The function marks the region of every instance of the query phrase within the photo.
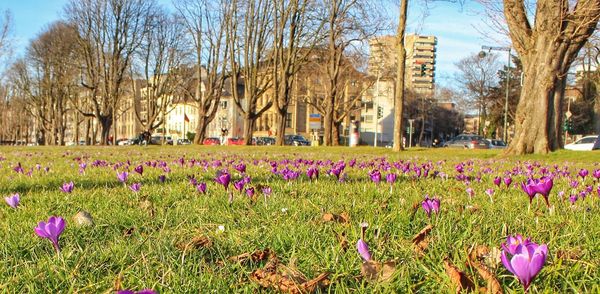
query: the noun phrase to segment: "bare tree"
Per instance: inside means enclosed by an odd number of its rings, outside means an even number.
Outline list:
[[[564,91],[567,79],[567,73],[579,51],[596,29],[600,18],[600,0],[581,0],[577,1],[561,0],[540,0],[533,2],[526,2],[522,0],[505,0],[501,7],[496,1],[482,1],[486,6],[489,14],[493,16],[503,15],[508,28],[508,33],[523,65],[524,79],[515,124],[515,135],[506,153],[513,154],[539,153],[544,154],[561,148]]]
[[[476,110],[480,121],[487,120],[488,112],[491,102],[490,93],[497,82],[497,73],[500,68],[496,54],[486,54],[484,57],[477,54],[473,54],[462,59],[455,64],[458,69],[458,72],[455,79],[464,89],[470,101],[476,108],[471,110]],[[481,125],[477,133],[481,135]]]
[[[272,84],[272,75],[268,73],[273,63],[273,58],[267,58],[267,53],[272,47],[272,39],[269,32],[273,29],[273,5],[271,0],[233,0],[231,6],[231,13],[227,27],[227,34],[230,54],[231,88],[234,103],[244,119],[244,140],[246,145],[251,145],[252,137],[256,120],[273,105],[273,101],[268,101],[259,108],[258,101]],[[244,91],[243,96],[236,90],[241,81],[243,78]]]
[[[177,20],[177,16],[171,16],[162,9],[158,9],[149,19],[149,29],[144,32],[141,42],[136,54],[133,65],[142,76],[142,80],[133,83],[142,83],[140,105],[134,109],[137,120],[143,128],[151,132],[165,123],[165,117],[173,101],[179,84],[182,79],[180,67],[186,52],[183,40],[183,24]]]
[[[79,35],[78,43],[83,61],[81,69],[81,85],[89,91],[88,97],[92,103],[92,111],[79,110],[83,115],[95,118],[101,127],[100,144],[108,144],[110,129],[114,127],[113,131],[116,135],[116,127],[115,120],[124,89],[128,71],[134,53],[141,44],[142,38],[149,27],[150,16],[155,5],[154,1],[138,0],[71,0],[67,5],[65,10],[68,21],[74,25]]]
[[[192,92],[185,94],[194,100],[198,107],[198,118],[194,140],[194,144],[202,144],[205,137],[207,128],[216,115],[228,74],[227,67],[230,57],[229,49],[231,36],[225,34],[231,20],[231,8],[235,1],[227,0],[210,1],[206,0],[186,0],[174,2],[180,16],[184,21],[187,33],[193,43],[195,62],[193,80],[194,84]],[[182,87],[183,92],[189,92],[189,87]]]
[[[6,56],[9,51],[10,45],[10,33],[12,29],[13,22],[12,15],[9,10],[5,10],[0,21],[0,58]]]
[[[296,75],[302,66],[308,62],[308,57],[316,43],[320,39],[320,35],[322,26],[322,21],[317,20],[312,14],[316,12],[315,8],[317,3],[315,0],[274,0],[274,22],[273,33],[274,45],[272,58],[274,59],[272,70],[273,80],[273,100],[277,116],[277,124],[276,145],[283,145],[284,141],[286,118],[288,108],[292,99],[292,92]]]
[[[332,0],[325,1],[322,8],[325,20],[325,32],[327,36],[326,44],[327,50],[326,64],[327,68],[327,91],[322,109],[324,117],[324,144],[328,146],[338,144],[334,138],[334,125],[337,100],[340,96],[338,92],[342,84],[340,80],[342,67],[344,66],[344,55],[349,54],[352,49],[358,49],[360,44],[372,36],[378,31],[382,29],[382,23],[377,13],[378,9],[369,6],[374,4],[373,2],[357,0]]]
[[[397,46],[396,50],[397,66],[394,102],[394,120],[393,149],[396,153],[403,149],[402,141],[404,112],[405,88],[405,71],[406,53],[404,40],[406,27],[407,15],[408,0],[400,0],[399,13],[399,21],[397,29],[396,41]]]

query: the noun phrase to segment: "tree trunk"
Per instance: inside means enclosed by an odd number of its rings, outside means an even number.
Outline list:
[[[397,59],[397,72],[395,88],[394,103],[394,123],[393,146],[393,151],[399,152],[403,149],[402,142],[403,133],[404,89],[405,67],[406,53],[404,43],[404,36],[406,28],[407,8],[407,4],[408,0],[400,0],[400,9],[399,22],[397,32],[397,53],[396,51]]]
[[[328,101],[324,117],[324,132],[323,137],[324,145],[327,146],[331,146],[333,143],[333,138],[332,134],[333,128],[333,110],[334,108],[333,101]]]
[[[112,123],[111,119],[111,115],[106,115],[108,116],[99,116],[99,121],[101,129],[101,133],[100,144],[103,145],[108,145],[108,140],[111,129]]]
[[[286,123],[286,119],[287,111],[286,112],[282,112],[278,111],[277,116],[277,121],[276,142],[275,146],[282,146],[285,144],[285,140],[284,136],[285,136]]]
[[[555,118],[561,117],[556,112],[554,100],[556,90],[555,86],[559,82],[555,71],[548,67],[545,62],[540,62],[534,61],[530,61],[525,69],[526,75],[534,77],[525,80],[520,97],[524,97],[519,102],[515,122],[515,135],[509,147],[506,151],[507,154],[521,154],[536,153],[545,154],[554,150],[558,144],[554,141],[558,139],[554,131],[550,131],[555,128]],[[538,54],[544,56],[544,53]]]
[[[243,131],[244,137],[244,145],[252,145],[252,139],[254,128],[254,126],[256,118],[253,116],[249,114],[247,114],[245,118],[244,125],[244,133]]]
[[[340,146],[340,134],[341,122],[337,122],[335,121],[333,122],[332,135],[332,146]]]
[[[208,125],[207,120],[205,115],[204,115],[202,110],[199,110],[198,121],[197,125],[195,129],[196,134],[195,134],[193,143],[199,145],[203,145],[203,142],[206,136],[206,132]],[[201,106],[200,109],[202,108]]]

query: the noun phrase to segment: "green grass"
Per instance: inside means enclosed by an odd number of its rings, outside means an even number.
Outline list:
[[[0,293],[104,293],[112,291],[116,280],[122,276],[121,287],[135,289],[152,288],[162,293],[255,292],[261,287],[249,280],[250,273],[265,264],[240,264],[227,261],[227,257],[266,248],[273,250],[283,264],[292,264],[309,278],[329,271],[330,287],[321,291],[340,293],[400,292],[441,293],[455,291],[444,271],[442,260],[446,257],[473,278],[477,272],[466,267],[466,249],[475,244],[498,248],[508,234],[523,234],[536,242],[548,244],[549,254],[546,264],[529,290],[535,293],[600,292],[600,201],[591,174],[600,160],[600,153],[562,151],[546,156],[504,157],[499,152],[444,149],[415,149],[395,155],[389,149],[356,148],[216,147],[172,146],[168,147],[0,148],[0,186],[0,197],[20,192],[22,205],[16,210],[0,204]],[[255,167],[253,160],[307,159],[336,161],[356,158],[358,162],[378,162],[384,157],[390,162],[401,160],[422,163],[432,162],[436,170],[448,173],[449,179],[418,179],[401,175],[392,192],[387,184],[374,185],[366,174],[372,167],[361,169],[347,167],[348,181],[343,183],[325,175],[326,169],[320,168],[321,177],[315,182],[307,181],[304,165],[300,179],[288,183],[271,173],[268,162],[262,161]],[[519,188],[495,188],[493,204],[484,191],[492,186],[493,177],[524,163],[536,161],[553,169],[553,165],[568,166],[574,178],[579,167],[591,170],[586,184],[594,185],[594,193],[573,205],[558,198],[558,191],[572,192],[568,179],[557,179],[549,201],[555,205],[552,213],[542,206],[537,212],[537,203],[528,211],[528,199]],[[199,160],[245,160],[253,184],[271,185],[274,193],[268,198],[258,197],[256,204],[238,193],[230,206],[225,190],[212,181],[218,168],[182,167],[173,162],[182,156]],[[369,222],[366,239],[375,260],[382,261],[395,259],[398,265],[392,281],[384,283],[369,283],[360,278],[361,259],[355,249],[361,222]],[[129,183],[142,182],[142,191],[136,194],[118,182],[111,164],[130,160],[133,167],[146,161],[165,160],[172,170],[164,184],[157,181],[162,169],[145,166],[144,177],[131,173]],[[49,242],[36,236],[33,229],[39,221],[46,221],[53,214],[67,219],[67,227],[60,240],[62,252],[57,256]],[[477,195],[469,201],[464,183],[454,180],[455,164],[473,160],[473,174],[488,167],[492,173],[482,175],[482,181],[471,184]],[[426,193],[442,198],[440,215],[429,220],[421,209],[413,215],[412,205],[421,201]],[[410,239],[429,223],[434,224],[427,253],[422,257],[414,252]],[[517,280],[500,264],[491,269],[507,292],[523,292]],[[210,238],[213,247],[183,251],[175,245],[200,235]],[[94,227],[77,227],[71,218],[80,210],[88,211],[94,218]],[[349,213],[350,224],[322,222],[322,212]],[[32,177],[15,173],[11,168],[20,161],[26,171],[38,164],[50,167],[50,172],[34,171]],[[208,195],[201,195],[187,182],[190,175],[208,184]],[[71,194],[60,193],[59,185],[72,180],[76,190]],[[335,235],[346,233],[350,245],[347,251],[342,250]],[[89,166],[84,174],[79,174],[75,157],[81,157]],[[578,253],[579,257],[574,259],[558,258],[560,250]],[[91,167],[96,158],[111,163],[106,167]],[[468,204],[478,206],[477,212],[464,209]],[[514,182],[522,182],[525,176],[513,177]],[[234,180],[241,177],[230,167]],[[485,282],[478,278],[478,285],[484,286]],[[220,224],[226,229],[218,232]]]

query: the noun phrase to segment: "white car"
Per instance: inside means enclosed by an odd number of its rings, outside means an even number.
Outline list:
[[[591,151],[596,140],[597,140],[598,136],[586,136],[572,143],[565,145],[564,148],[568,150],[583,151]]]

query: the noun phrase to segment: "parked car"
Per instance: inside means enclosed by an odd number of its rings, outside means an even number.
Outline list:
[[[490,144],[490,148],[493,149],[505,149],[507,146],[505,142],[501,140],[489,139],[491,140],[487,140]]]
[[[253,141],[255,145],[275,145],[276,139],[271,137],[256,137],[258,138],[253,138]]]
[[[477,135],[469,134],[462,134],[455,137],[444,144],[444,147],[456,148],[477,149],[490,149],[490,143],[481,136]]]
[[[210,145],[208,146],[215,145],[221,145],[221,140],[219,138],[215,137],[208,137],[203,140],[203,145]]]
[[[128,146],[133,144],[133,140],[129,139],[121,139],[117,140],[117,145],[120,146]]]
[[[310,146],[310,142],[307,139],[300,135],[285,135],[284,137],[284,141],[285,145],[302,146]]]
[[[178,139],[177,141],[177,145],[191,145],[191,141],[188,139]]]
[[[586,136],[572,143],[565,145],[564,148],[568,150],[581,151],[591,151],[593,148],[594,144],[598,138],[597,134],[592,136]]]
[[[150,144],[153,145],[173,145],[173,140],[171,136],[154,135],[150,137]]]
[[[227,145],[244,145],[244,138],[237,137],[227,138]]]

